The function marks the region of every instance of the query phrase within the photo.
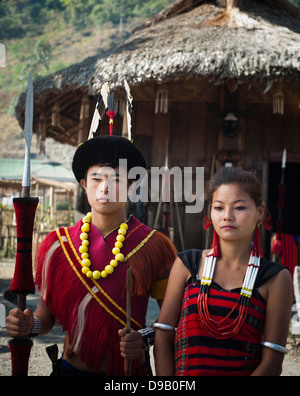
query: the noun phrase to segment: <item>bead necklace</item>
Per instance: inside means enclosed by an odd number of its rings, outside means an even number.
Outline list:
[[[255,249],[252,249],[246,273],[238,301],[236,303],[226,317],[219,321],[214,320],[210,315],[208,308],[208,293],[211,285],[217,258],[214,254],[214,249],[212,249],[206,257],[201,282],[200,292],[198,298],[198,309],[200,317],[209,334],[218,339],[226,339],[236,335],[239,331],[246,318],[250,299],[251,298],[253,289],[260,265],[260,257],[255,255]],[[230,324],[226,325],[223,324],[225,320],[229,317],[239,305],[239,314]]]
[[[124,255],[119,251],[123,246],[128,227],[127,223],[123,223],[119,226],[118,235],[117,234],[115,245],[112,251],[115,257],[110,261],[109,265],[106,266],[103,271],[94,270],[93,272],[90,268],[92,263],[89,257],[88,248],[89,245],[88,234],[90,230],[90,224],[92,216],[91,211],[82,219],[82,223],[81,229],[82,233],[80,234],[81,244],[79,248],[79,252],[81,253],[81,257],[82,273],[86,275],[87,278],[91,278],[97,280],[101,278],[105,278],[109,275],[113,273],[118,264],[124,260]]]

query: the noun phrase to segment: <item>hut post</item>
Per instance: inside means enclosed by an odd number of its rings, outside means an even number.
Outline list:
[[[51,119],[51,126],[59,126],[60,124],[60,107],[57,101],[56,101],[53,106],[52,110]]]
[[[82,143],[87,139],[88,135],[89,110],[90,107],[89,98],[87,94],[86,94],[82,96],[80,111],[79,125],[78,140],[78,145]]]

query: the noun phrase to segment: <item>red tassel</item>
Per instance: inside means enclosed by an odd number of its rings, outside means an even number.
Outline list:
[[[110,122],[109,120],[110,126],[110,135],[113,135],[113,118],[116,114],[116,112],[112,110],[110,110],[105,113],[110,117]]]
[[[260,239],[260,223],[258,223],[255,233],[255,235],[253,241],[253,248],[252,250],[254,254],[254,256],[258,257],[262,257],[263,255],[261,250]]]
[[[221,257],[220,245],[219,236],[216,232],[215,230],[214,233],[212,245],[213,251],[213,256],[219,258]]]
[[[203,219],[203,229],[206,230],[212,225],[212,221],[207,217],[205,216]]]

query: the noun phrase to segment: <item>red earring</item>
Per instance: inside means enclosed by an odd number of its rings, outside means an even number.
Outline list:
[[[221,257],[221,256],[219,237],[215,230],[214,232],[213,236],[213,240],[211,248],[213,251],[212,255],[216,257]],[[207,217],[205,216],[203,219],[203,227],[206,231],[212,224],[212,221]]]
[[[257,257],[263,257],[260,244],[260,226],[262,223],[263,222],[258,222],[255,233],[253,240],[253,245],[252,252],[253,250],[253,255]]]
[[[212,224],[212,222],[209,218],[205,216],[203,220],[203,229],[207,230]]]
[[[219,236],[215,230],[214,232],[213,240],[212,244],[213,252],[213,256],[219,258],[221,257],[220,242]]]

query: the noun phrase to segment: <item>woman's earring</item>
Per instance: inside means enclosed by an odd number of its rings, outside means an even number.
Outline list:
[[[205,216],[203,219],[203,229],[207,230],[212,224],[212,222],[209,218]]]
[[[220,244],[219,237],[215,230],[214,230],[212,246],[211,245],[211,249],[213,249],[213,256],[218,258],[221,257]],[[203,228],[206,230],[212,225],[212,221],[207,217],[205,216],[203,219]]]

